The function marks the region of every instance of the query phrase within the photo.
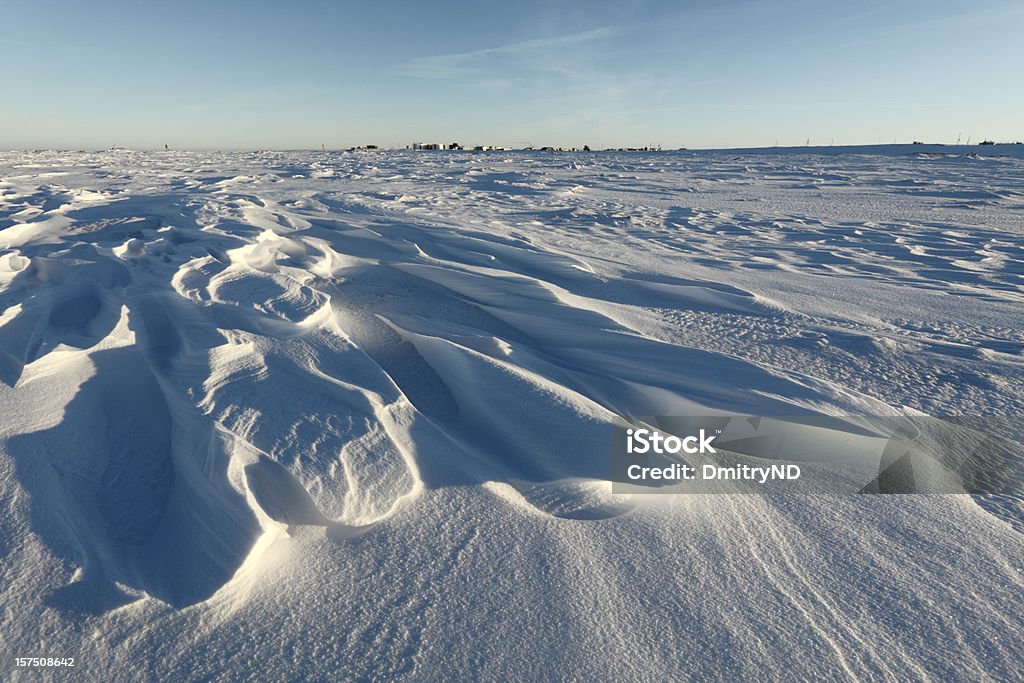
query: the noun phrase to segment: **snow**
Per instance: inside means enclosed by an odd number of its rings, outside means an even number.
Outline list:
[[[935,678],[1013,679],[1024,657],[1024,511],[1020,486],[1003,496],[624,495],[608,482],[612,426],[621,415],[1021,415],[1024,405],[1024,156],[1019,147],[964,148],[913,146],[658,153],[0,152],[0,624],[6,656],[75,656],[86,680],[431,679]]]

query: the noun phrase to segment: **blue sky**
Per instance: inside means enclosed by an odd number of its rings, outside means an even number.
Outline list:
[[[0,110],[0,148],[71,147],[277,148],[343,147],[369,143],[400,147],[417,140],[510,145],[711,147],[784,144],[866,143],[920,140],[1024,139],[1024,4],[1020,0],[843,2],[815,0],[677,1],[607,0],[494,2],[459,0],[427,2],[235,1],[5,0],[0,15],[0,62],[5,69]]]

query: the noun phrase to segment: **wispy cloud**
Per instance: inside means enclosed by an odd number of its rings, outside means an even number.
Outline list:
[[[414,59],[399,66],[400,73],[413,77],[435,79],[448,79],[480,77],[491,71],[510,66],[540,71],[555,72],[566,72],[571,71],[558,60],[551,58],[564,49],[609,38],[619,33],[621,29],[617,27],[603,27],[583,32],[517,42],[495,47],[466,52],[445,54]]]

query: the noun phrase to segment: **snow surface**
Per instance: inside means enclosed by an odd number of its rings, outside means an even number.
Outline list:
[[[1018,148],[900,148],[683,153],[1,153],[0,158],[0,627],[7,670],[12,656],[77,656],[84,680],[520,679],[635,680],[771,678],[1020,679],[1024,660],[1024,512],[1014,496],[626,496],[612,493],[607,474],[611,424],[617,415],[769,414],[1020,415],[1024,409],[1024,157]]]

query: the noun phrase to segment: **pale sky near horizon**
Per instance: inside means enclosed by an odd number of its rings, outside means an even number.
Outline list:
[[[710,147],[894,142],[941,142],[1024,139],[1024,4],[1018,0],[934,1],[715,0],[605,0],[486,2],[459,0],[428,2],[235,1],[4,0],[0,25],[0,62],[4,67],[0,117],[0,148],[170,147],[179,149],[310,148],[362,145],[401,146],[419,141],[509,145]]]

